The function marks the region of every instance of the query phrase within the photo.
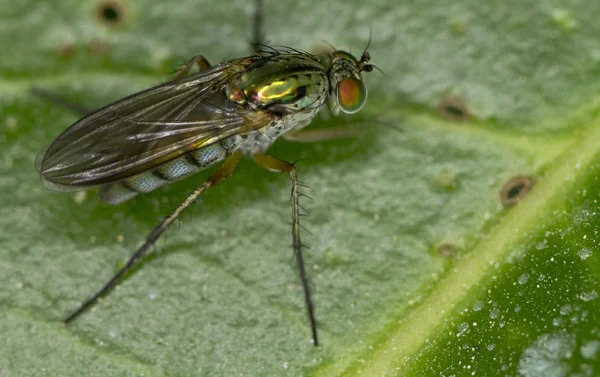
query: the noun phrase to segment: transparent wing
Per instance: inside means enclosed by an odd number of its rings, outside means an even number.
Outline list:
[[[157,86],[135,94],[108,105],[81,119],[66,130],[44,151],[39,154],[35,166],[49,186],[56,189],[82,188],[105,184],[126,178],[150,169],[187,153],[235,134],[243,134],[265,126],[270,119],[270,115],[264,112],[251,111],[228,100],[222,91],[227,82],[255,60],[251,57],[224,63],[178,80]]]

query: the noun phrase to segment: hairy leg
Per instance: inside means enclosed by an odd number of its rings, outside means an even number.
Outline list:
[[[151,231],[144,242],[131,256],[125,265],[108,280],[99,290],[63,319],[63,323],[68,323],[90,307],[101,297],[107,294],[118,282],[147,252],[169,225],[179,217],[181,213],[199,198],[207,189],[216,185],[224,181],[232,175],[241,157],[241,153],[234,153],[228,157],[225,161],[201,186],[196,189]]]
[[[300,210],[298,186],[298,181],[295,165],[264,154],[256,154],[254,157],[255,161],[262,167],[269,170],[279,172],[285,172],[290,174],[291,182],[292,220],[293,218],[292,227],[293,247],[299,271],[300,278],[304,293],[304,296],[313,338],[313,345],[319,346],[315,315],[308,282],[306,275],[302,250],[302,245],[300,237]]]

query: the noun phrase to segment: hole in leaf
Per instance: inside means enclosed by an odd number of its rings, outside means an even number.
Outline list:
[[[515,205],[517,203],[530,191],[534,184],[533,178],[525,176],[517,176],[508,181],[502,188],[500,192],[500,200],[503,206],[507,207]]]
[[[460,99],[452,97],[447,97],[442,100],[438,106],[438,112],[441,117],[454,121],[465,121],[470,118],[470,114],[466,106]]]
[[[122,23],[124,19],[125,14],[125,10],[123,5],[116,1],[104,1],[98,4],[96,12],[98,19],[103,23],[108,26],[115,26]]]

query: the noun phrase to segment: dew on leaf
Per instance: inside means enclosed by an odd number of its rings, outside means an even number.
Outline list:
[[[570,313],[572,308],[571,309],[571,305],[566,304],[561,307],[559,311],[560,311],[560,314],[565,315]]]
[[[490,311],[489,315],[491,319],[496,319],[500,313],[500,310],[498,308],[494,308]]]
[[[563,334],[544,334],[537,338],[529,347],[524,350],[519,362],[518,370],[521,376],[526,377],[562,377],[567,376],[570,371],[569,365],[563,361],[571,357],[575,344],[574,336]]]
[[[589,292],[584,292],[579,295],[580,299],[586,302],[597,298],[598,297],[598,293],[594,290],[593,290]]]
[[[527,283],[529,279],[530,275],[526,273],[519,276],[518,281],[518,283],[522,285]]]
[[[582,357],[586,358],[587,359],[593,359],[598,351],[600,350],[600,341],[596,340],[593,340],[588,342],[581,346],[580,350]]]
[[[590,249],[584,248],[577,252],[577,255],[582,259],[580,260],[584,260],[588,258],[592,255],[592,251]]]
[[[580,320],[578,315],[574,315],[570,317],[570,319],[571,323],[576,324],[577,324],[581,321]]]

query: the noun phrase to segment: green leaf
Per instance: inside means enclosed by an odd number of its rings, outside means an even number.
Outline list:
[[[302,222],[313,234],[303,233],[310,280],[313,288],[322,346],[313,348],[290,243],[288,177],[263,171],[247,160],[230,180],[207,193],[144,261],[110,295],[66,328],[59,319],[106,280],[142,241],[151,228],[210,173],[206,172],[113,208],[100,202],[93,193],[53,193],[44,189],[32,165],[35,155],[78,117],[27,92],[34,84],[92,109],[167,79],[180,61],[201,53],[214,63],[248,54],[253,6],[251,1],[222,2],[129,0],[37,2],[1,2],[3,57],[0,61],[0,194],[0,375],[21,376],[383,376],[592,376],[600,374],[600,250],[599,244],[600,136],[600,48],[598,44],[600,3],[573,0],[369,2],[265,2],[264,31],[268,42],[315,51],[324,40],[340,48],[362,51],[372,30],[371,57],[386,74],[370,73],[366,79],[370,91],[367,105],[356,117],[318,118],[315,128],[359,124],[369,132],[359,139],[307,144],[278,141],[269,152],[285,160],[298,160],[299,178],[312,188],[302,203],[312,213]],[[516,185],[509,195],[527,194],[517,205],[504,207],[499,200],[502,188],[518,176],[535,186]]]

